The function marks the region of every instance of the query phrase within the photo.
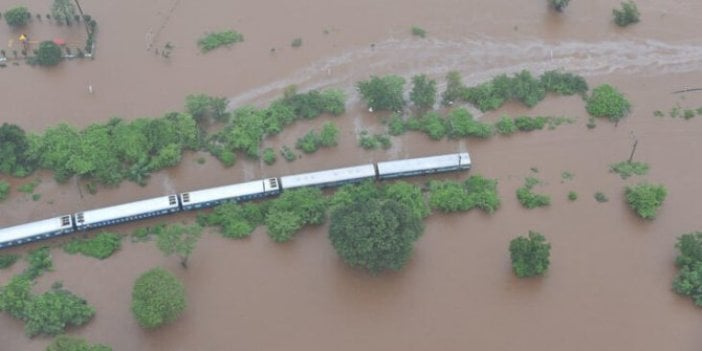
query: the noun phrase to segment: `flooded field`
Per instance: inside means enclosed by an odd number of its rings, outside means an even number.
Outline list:
[[[0,77],[13,89],[4,89],[0,122],[13,122],[35,133],[60,122],[83,126],[117,116],[129,119],[181,109],[186,95],[197,92],[231,97],[231,108],[248,103],[263,105],[292,83],[305,88],[342,88],[350,94],[347,115],[297,123],[278,136],[264,141],[264,146],[293,145],[297,137],[331,119],[341,127],[340,145],[289,163],[280,160],[273,166],[241,159],[227,170],[207,154],[188,154],[178,167],[153,175],[147,188],[126,182],[116,189],[100,188],[96,196],[79,192],[76,181],[57,186],[49,173],[38,173],[40,202],[16,191],[0,205],[0,227],[151,196],[260,178],[375,161],[465,150],[472,152],[475,173],[498,179],[502,206],[493,216],[477,213],[431,216],[411,262],[403,271],[374,277],[345,267],[328,242],[326,226],[304,229],[290,244],[275,244],[260,227],[248,240],[232,241],[207,233],[199,243],[186,272],[174,257],[164,258],[152,243],[128,244],[112,258],[98,261],[53,250],[55,271],[41,277],[34,291],[42,291],[58,280],[97,308],[95,320],[68,333],[112,346],[116,350],[226,350],[230,349],[441,350],[556,350],[699,350],[702,345],[702,311],[672,292],[676,236],[700,229],[698,198],[702,195],[701,162],[694,150],[701,145],[702,121],[654,117],[652,111],[702,107],[702,92],[671,94],[678,89],[702,87],[702,40],[696,35],[702,12],[701,2],[678,0],[639,0],[642,22],[622,30],[611,24],[612,1],[573,1],[560,16],[547,10],[545,1],[515,6],[509,1],[441,0],[409,4],[399,1],[309,1],[304,5],[275,1],[245,2],[158,0],[146,2],[128,1],[83,3],[84,10],[98,20],[99,31],[96,61],[67,62],[51,70],[12,65],[0,70]],[[373,74],[429,74],[443,85],[446,72],[458,69],[468,85],[489,79],[492,75],[526,69],[536,73],[560,67],[585,76],[591,87],[607,82],[621,89],[633,104],[632,114],[617,126],[599,120],[596,129],[586,129],[587,113],[580,97],[550,97],[531,110],[513,103],[479,118],[495,122],[502,114],[563,115],[575,118],[576,123],[548,130],[489,139],[433,142],[423,135],[410,133],[393,139],[392,150],[368,152],[356,147],[356,136],[361,130],[382,131],[379,117],[363,110],[352,84]],[[133,282],[141,272],[162,265],[182,279],[188,294],[188,308],[178,322],[149,333],[138,327],[129,310]],[[507,246],[511,239],[532,229],[542,232],[552,244],[551,268],[544,278],[520,281],[511,274]],[[623,186],[645,180],[667,185],[669,195],[657,218],[651,222],[639,221],[623,202]],[[24,337],[21,323],[1,314],[0,350],[43,350],[51,339]],[[523,210],[513,194],[533,168],[545,183],[538,190],[553,196],[549,209]],[[245,42],[203,55],[197,51],[195,40],[208,30],[236,29],[244,34]],[[635,136],[640,141],[635,159],[651,164],[649,176],[623,180],[607,171],[609,164],[627,159]],[[409,27],[416,24],[429,31],[426,40],[410,37]],[[0,273],[0,285],[24,267],[22,263]],[[169,59],[154,54],[168,42],[176,46]],[[30,12],[48,13],[45,2],[30,0]],[[591,196],[601,190],[611,201],[599,204]],[[305,42],[299,49],[290,48],[290,41],[298,36]],[[167,217],[171,221],[192,220],[192,214]],[[575,203],[565,199],[571,189],[581,196]],[[463,179],[467,174],[450,174],[434,178]],[[135,223],[114,228],[129,233]],[[565,171],[575,174],[571,181],[560,178]],[[0,0],[0,11],[15,4]],[[37,244],[9,250],[25,252]],[[9,179],[14,186],[30,179]],[[137,225],[160,223],[160,218]],[[195,162],[204,155],[206,164]]]

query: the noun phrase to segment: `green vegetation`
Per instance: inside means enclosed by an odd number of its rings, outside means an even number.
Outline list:
[[[378,111],[382,110],[393,111],[398,111],[402,110],[405,104],[403,96],[403,90],[405,83],[405,79],[399,76],[393,75],[381,76],[383,77],[371,76],[371,80],[359,81],[356,85],[363,99],[367,104],[370,109]]]
[[[574,175],[570,172],[566,171],[563,171],[561,174],[561,176],[562,182],[569,181],[574,179]]]
[[[28,266],[22,274],[24,276],[29,280],[33,280],[42,275],[46,271],[53,271],[53,263],[51,259],[51,255],[48,247],[41,247],[41,248],[30,251],[26,257],[26,259],[28,262]]]
[[[679,254],[676,258],[675,264],[680,269],[673,282],[673,290],[681,295],[691,297],[696,305],[702,306],[702,232],[695,232],[685,234],[679,237],[675,246],[679,250]]]
[[[33,201],[39,201],[41,198],[41,194],[32,194],[31,198],[32,198]]]
[[[223,237],[236,239],[248,237],[255,230],[258,225],[263,224],[266,210],[263,206],[252,203],[248,203],[243,205],[233,204],[225,204],[215,207],[213,211],[207,214],[198,214],[198,224],[205,226],[218,226]]]
[[[525,181],[525,185],[521,187],[516,190],[516,195],[518,200],[522,206],[528,209],[532,209],[538,207],[545,207],[550,205],[551,200],[549,196],[535,193],[531,190],[534,186],[541,183],[537,178],[531,177],[527,177]]]
[[[28,152],[30,149],[30,142],[24,130],[18,126],[13,124],[3,123],[0,127],[0,173],[11,175],[17,177],[22,177],[27,175],[33,171],[36,167],[35,163],[31,162],[28,157]]]
[[[497,181],[485,178],[479,175],[473,175],[462,183],[453,181],[431,181],[429,184],[430,192],[429,203],[432,208],[444,212],[468,211],[477,208],[482,210],[487,213],[493,213],[500,207],[500,200],[497,191]]]
[[[499,121],[495,123],[495,128],[497,132],[502,135],[510,135],[516,132],[518,129],[513,119],[507,116],[502,116]]]
[[[387,122],[388,128],[388,134],[395,136],[401,135],[405,133],[407,129],[405,122],[401,114],[393,114]]]
[[[603,193],[601,192],[597,192],[594,194],[594,198],[597,202],[601,203],[608,202],[609,198]]]
[[[112,348],[101,344],[89,345],[87,341],[83,339],[69,336],[65,335],[58,335],[48,346],[46,351],[112,351]]]
[[[651,219],[655,218],[658,208],[661,206],[667,195],[667,191],[663,185],[656,185],[645,183],[641,183],[634,186],[627,186],[625,189],[625,197],[628,204],[641,218],[647,219]]]
[[[594,89],[593,90],[591,95],[587,100],[586,108],[589,114],[595,117],[606,117],[612,122],[618,123],[622,119],[630,112],[631,106],[630,102],[615,88],[607,84],[603,84]]]
[[[265,148],[262,155],[263,160],[267,165],[271,165],[275,163],[277,158],[276,155],[275,151],[271,148]]]
[[[568,4],[570,0],[549,0],[549,2],[550,6],[554,8],[555,10],[559,12],[563,12],[563,11]]]
[[[0,180],[0,201],[5,200],[7,197],[10,191],[10,184],[3,180]]]
[[[293,235],[303,227],[308,224],[318,225],[323,223],[325,219],[327,201],[319,188],[302,188],[285,191],[278,199],[272,200],[265,216],[264,222],[267,227],[267,233],[275,242],[285,242],[291,240]]]
[[[0,269],[5,269],[11,267],[21,256],[17,254],[0,254]]]
[[[53,0],[53,2],[51,10],[53,18],[59,23],[64,21],[66,25],[71,25],[71,20],[73,20],[76,15],[75,8],[73,4],[73,0]]]
[[[28,183],[25,183],[19,186],[17,190],[24,193],[29,194],[33,193],[36,188],[40,183],[41,182],[39,178],[38,178]]]
[[[302,46],[303,42],[302,38],[296,38],[291,41],[291,47],[296,48],[298,48]]]
[[[623,161],[610,165],[610,172],[618,174],[622,179],[626,179],[633,175],[646,175],[649,170],[649,166],[647,163],[639,162],[632,161],[632,162],[627,161]]]
[[[31,16],[27,8],[23,6],[16,6],[5,11],[4,16],[5,20],[9,26],[17,28],[26,25]]]
[[[387,135],[383,134],[379,134],[369,135],[368,131],[363,130],[360,134],[358,140],[358,145],[367,150],[374,150],[380,148],[385,149],[389,149],[392,145],[392,141]]]
[[[197,41],[197,43],[202,53],[206,53],[222,46],[230,46],[236,43],[241,42],[245,39],[242,34],[236,31],[232,30],[227,30],[227,31],[207,33]]]
[[[83,299],[67,290],[55,286],[49,291],[37,296],[31,298],[24,312],[25,316],[25,333],[30,337],[42,334],[52,336],[64,333],[66,328],[70,326],[80,326],[91,320],[95,313],[95,309],[91,306]]]
[[[63,60],[63,52],[61,48],[56,44],[52,41],[44,41],[39,44],[36,56],[36,63],[41,66],[55,66]]]
[[[188,260],[197,243],[202,233],[202,227],[197,224],[189,226],[185,226],[178,224],[173,224],[159,227],[155,234],[157,239],[156,246],[167,256],[174,254],[179,256],[182,267],[187,269]]]
[[[411,34],[418,37],[425,38],[426,36],[426,32],[424,29],[417,26],[412,26],[411,29]]]
[[[465,137],[488,138],[494,134],[492,125],[475,120],[472,114],[464,108],[458,108],[448,113],[446,123],[447,135],[452,139]]]
[[[640,18],[640,14],[636,5],[633,1],[625,1],[621,3],[621,9],[613,9],[612,13],[613,13],[615,23],[621,27],[625,27],[631,24],[639,22]]]
[[[544,274],[548,268],[550,263],[550,250],[551,246],[539,232],[529,231],[528,237],[521,236],[514,239],[510,242],[509,248],[513,270],[516,276],[520,278],[524,278],[538,276]]]
[[[571,201],[576,201],[578,197],[577,193],[573,191],[570,191],[568,194],[568,200]]]
[[[161,268],[155,268],[142,274],[135,282],[132,294],[132,311],[140,326],[147,329],[153,329],[172,322],[176,320],[184,310],[186,306],[186,301],[185,290],[181,282],[171,273]]]
[[[436,99],[436,81],[434,80],[428,79],[426,75],[417,75],[412,78],[413,87],[410,95],[410,99],[414,104],[417,107],[422,110],[426,110],[430,109],[434,106]]]
[[[413,250],[413,244],[421,235],[423,231],[423,225],[420,217],[416,216],[409,207],[393,199],[383,199],[373,198],[366,201],[354,201],[349,204],[340,205],[332,210],[329,237],[333,246],[344,262],[354,267],[360,267],[376,274],[388,269],[399,270],[408,262]]]
[[[547,118],[540,116],[535,117],[523,116],[518,117],[514,118],[514,123],[517,129],[521,131],[527,131],[525,132],[536,130],[542,130],[547,122]]]
[[[121,236],[118,234],[106,232],[98,233],[93,239],[82,239],[76,238],[72,240],[64,245],[64,251],[70,254],[74,254],[79,253],[83,255],[96,258],[101,260],[111,256],[115,252],[121,248]]]
[[[319,134],[314,130],[310,131],[301,138],[298,139],[296,143],[296,148],[301,150],[306,153],[314,153],[321,147],[329,147],[336,146],[338,143],[339,130],[334,123],[327,122],[322,125],[322,129]]]
[[[297,155],[287,146],[283,146],[280,151],[281,156],[288,162],[291,162],[297,159]]]
[[[185,109],[199,124],[205,121],[209,118],[219,122],[227,122],[229,118],[229,114],[226,111],[228,100],[224,97],[214,97],[203,94],[196,94],[192,95],[187,95],[185,103]]]

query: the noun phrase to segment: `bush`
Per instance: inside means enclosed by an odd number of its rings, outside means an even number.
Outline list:
[[[549,0],[549,3],[556,11],[561,12],[563,11],[568,4],[570,0]]]
[[[571,96],[569,95],[579,94],[584,95],[589,89],[587,83],[583,77],[570,73],[553,70],[552,71],[548,71],[541,75],[540,80],[546,91],[562,95]],[[565,1],[563,0],[551,0],[554,1]]]
[[[608,202],[609,199],[608,198],[604,193],[600,192],[596,192],[594,195],[594,199],[598,202],[601,203]]]
[[[673,282],[673,290],[679,294],[685,296],[690,296],[696,305],[702,306],[702,232],[694,232],[685,234],[679,237],[675,246],[679,250],[679,254],[676,258],[675,265],[680,269]]]
[[[412,35],[423,38],[425,38],[426,34],[426,31],[423,29],[417,26],[413,26],[412,25],[411,30]]]
[[[340,132],[334,123],[327,122],[322,125],[322,128],[319,137],[320,147],[328,147],[337,146],[338,142],[338,137]]]
[[[271,148],[266,148],[263,152],[262,156],[263,160],[267,165],[271,165],[275,163],[276,161],[276,156],[275,151]]]
[[[631,24],[639,22],[640,18],[640,14],[636,5],[633,1],[625,1],[621,3],[621,9],[613,9],[614,20],[617,25],[621,27],[625,27]]]
[[[403,91],[405,83],[405,79],[399,76],[393,75],[381,76],[383,77],[372,76],[370,80],[360,81],[356,85],[363,99],[371,109],[378,111],[382,110],[395,111],[402,110],[405,104],[403,96]]]
[[[321,142],[320,138],[316,131],[311,130],[302,137],[297,140],[296,144],[296,148],[306,153],[314,153],[319,149]]]
[[[459,108],[450,112],[446,123],[447,133],[450,138],[470,137],[485,138],[491,137],[493,133],[493,129],[491,125],[486,123],[480,122],[475,120],[470,112],[463,108]]]
[[[112,351],[112,348],[101,344],[90,345],[83,339],[72,337],[65,335],[58,335],[48,346],[46,351]]]
[[[236,43],[241,42],[245,39],[242,34],[238,32],[231,30],[219,32],[207,33],[197,41],[197,43],[203,53],[206,53],[217,48],[221,46],[230,46]]]
[[[286,160],[286,161],[291,162],[297,159],[297,155],[287,146],[283,146],[280,151],[281,156]]]
[[[525,185],[521,187],[516,190],[516,196],[521,205],[527,209],[531,209],[539,207],[544,207],[549,206],[551,200],[549,196],[535,193],[531,190],[535,186],[541,182],[537,179],[532,177],[528,177],[525,181]]]
[[[74,239],[64,245],[64,251],[70,254],[74,254],[79,253],[102,260],[112,255],[113,253],[121,248],[121,242],[122,238],[119,234],[103,232],[90,239]]]
[[[510,135],[516,132],[518,129],[513,119],[507,116],[502,116],[499,121],[495,123],[495,128],[498,133],[502,135]]]
[[[383,197],[397,201],[408,207],[417,218],[425,218],[431,213],[430,209],[426,202],[421,190],[418,186],[402,181],[397,181],[383,186],[379,192],[378,190],[378,197]],[[374,186],[374,183],[367,182],[370,184],[365,186]]]
[[[667,191],[663,185],[654,185],[646,183],[642,183],[634,186],[627,186],[625,190],[625,198],[630,207],[641,217],[645,219],[651,219],[655,218],[658,208],[661,206],[667,195]]]
[[[30,144],[28,136],[22,128],[13,124],[3,123],[0,127],[0,154],[0,173],[11,175],[17,177],[24,177],[33,171],[36,167],[34,160],[31,160],[28,154],[30,148]]]
[[[224,237],[238,239],[248,237],[255,230],[257,226],[263,223],[265,214],[261,206],[252,203],[248,203],[244,205],[238,204],[225,204],[215,207],[213,211],[206,215],[198,215],[198,223],[202,225],[213,226],[220,226],[220,232]]]
[[[301,47],[303,43],[302,38],[296,38],[291,41],[291,47],[296,48],[297,48]]]
[[[135,282],[132,294],[132,311],[140,326],[149,329],[155,328],[172,322],[176,320],[184,310],[186,306],[185,290],[181,282],[171,273],[161,268],[155,268],[142,274]]]
[[[397,114],[393,114],[388,123],[388,134],[395,136],[401,135],[406,132],[407,128],[403,119],[401,115]]]
[[[631,105],[627,99],[615,88],[607,84],[599,86],[593,90],[592,94],[587,100],[586,108],[589,114],[595,117],[606,117],[612,122],[617,123],[629,113]]]
[[[21,27],[26,25],[31,15],[26,7],[22,6],[17,6],[5,11],[4,16],[6,21],[9,26],[14,27]]]
[[[72,326],[81,326],[91,320],[95,313],[95,309],[91,306],[83,299],[69,291],[59,288],[51,288],[53,289],[31,299],[28,305],[26,306],[25,333],[30,337],[42,334],[52,336],[64,333],[66,328]]]
[[[535,117],[523,116],[518,117],[514,118],[514,123],[517,129],[521,131],[528,131],[539,130],[543,129],[547,122],[547,118],[540,116]]]
[[[380,142],[376,136],[377,135],[369,135],[368,131],[365,131],[365,130],[360,133],[358,141],[358,145],[364,149],[369,150],[373,150],[377,149],[381,146]]]
[[[220,122],[227,122],[229,115],[226,111],[228,100],[224,97],[213,97],[203,94],[195,94],[186,96],[185,106],[186,112],[192,115],[195,120],[199,123],[204,122],[208,117]]]
[[[520,278],[524,278],[542,275],[548,268],[550,264],[550,250],[551,246],[541,234],[533,231],[529,231],[528,237],[521,236],[514,239],[510,242],[509,248],[513,270],[516,276]]]
[[[429,112],[422,117],[419,121],[421,125],[421,130],[428,135],[431,139],[436,140],[440,140],[444,138],[448,132],[448,128],[446,120],[440,116],[437,112]]]
[[[36,61],[40,66],[55,66],[63,60],[63,53],[61,49],[58,45],[51,41],[42,41],[39,45],[37,52]]]
[[[35,279],[41,275],[46,271],[53,271],[53,263],[51,259],[51,255],[48,247],[41,247],[41,248],[30,251],[26,257],[26,259],[28,262],[28,266],[22,274],[26,277],[31,280]]]
[[[267,233],[275,242],[284,242],[290,240],[294,234],[300,230],[304,225],[311,224],[322,224],[325,219],[327,202],[320,189],[316,188],[303,188],[285,191],[279,198],[272,201],[265,218],[265,223],[267,227]]]
[[[572,191],[571,190],[568,194],[568,200],[573,201],[577,200],[578,196],[576,192]]]
[[[413,87],[410,95],[410,99],[414,104],[417,107],[424,110],[432,108],[436,100],[436,81],[428,79],[426,75],[417,75],[412,78]]]
[[[0,269],[4,269],[9,267],[13,265],[21,256],[17,254],[0,254]]]
[[[457,101],[461,101],[466,94],[466,88],[462,83],[460,74],[456,71],[450,71],[446,77],[447,83],[446,90],[442,94],[442,105],[448,106]]]
[[[3,180],[0,180],[0,201],[6,199],[10,191],[10,184]]]
[[[485,178],[479,175],[474,175],[467,179],[463,184],[453,181],[431,181],[429,184],[430,192],[429,203],[432,208],[445,212],[468,211],[474,208],[478,208],[489,214],[494,213],[500,206],[500,200],[497,191],[497,181]]]
[[[622,179],[626,179],[633,175],[646,175],[649,169],[649,165],[645,163],[641,162],[633,162],[623,161],[618,163],[610,165],[610,172],[618,174]]]

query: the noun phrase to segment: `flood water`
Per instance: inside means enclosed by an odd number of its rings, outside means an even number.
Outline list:
[[[279,1],[92,1],[81,5],[99,21],[97,59],[89,62],[66,62],[51,71],[22,65],[0,69],[4,84],[0,122],[14,122],[35,133],[60,122],[83,126],[115,116],[131,119],[180,109],[187,94],[199,92],[230,97],[232,108],[247,103],[263,105],[292,83],[303,89],[335,87],[350,93],[347,115],[297,123],[278,136],[264,141],[264,147],[290,146],[307,131],[330,119],[342,129],[340,145],[290,163],[280,160],[273,166],[241,159],[228,170],[206,154],[188,154],[176,168],[153,175],[145,189],[127,182],[116,189],[100,189],[96,196],[79,192],[77,182],[57,186],[48,173],[38,173],[40,202],[14,191],[0,206],[0,227],[152,196],[273,176],[399,158],[469,150],[475,164],[471,172],[498,179],[503,206],[493,215],[477,213],[431,216],[410,263],[402,272],[371,276],[342,265],[327,239],[327,226],[304,229],[291,243],[275,244],[260,227],[249,239],[234,241],[207,233],[198,244],[186,272],[174,257],[164,258],[151,243],[128,244],[112,258],[98,261],[53,250],[55,271],[41,277],[35,289],[39,293],[58,280],[97,308],[95,320],[68,333],[121,350],[313,350],[324,349],[347,350],[517,350],[699,350],[702,346],[702,311],[671,291],[676,236],[700,229],[698,198],[702,195],[701,162],[695,151],[701,144],[702,119],[655,118],[652,111],[702,107],[702,93],[671,94],[678,89],[702,87],[702,42],[697,34],[702,2],[678,0],[639,0],[642,22],[622,30],[611,24],[612,0],[573,1],[562,15],[547,11],[546,1],[516,5],[511,1],[443,0],[414,2],[361,0],[354,2],[308,0],[302,4]],[[558,67],[584,75],[591,86],[607,82],[620,88],[633,104],[633,113],[616,127],[602,120],[593,130],[586,129],[587,114],[579,97],[550,97],[532,110],[513,104],[479,118],[495,122],[502,114],[563,115],[576,118],[576,123],[548,130],[492,139],[432,142],[426,136],[411,133],[393,139],[392,150],[368,152],[355,146],[360,130],[382,131],[378,116],[363,111],[352,84],[373,74],[429,74],[442,84],[446,71],[459,70],[467,84],[479,83],[496,74],[527,69],[537,73]],[[139,273],[161,265],[184,280],[189,306],[178,322],[155,331],[141,331],[129,311],[132,285]],[[542,232],[552,244],[551,268],[543,278],[518,281],[510,271],[508,241],[530,230]],[[666,184],[669,194],[655,221],[645,222],[634,216],[623,201],[624,186],[644,180]],[[50,338],[25,338],[21,323],[1,314],[0,319],[0,350],[44,350]],[[523,210],[513,193],[530,174],[546,182],[536,189],[552,196],[552,205],[547,209]],[[232,28],[244,33],[244,43],[200,55],[194,42],[206,31]],[[635,159],[651,164],[650,175],[623,180],[607,171],[608,165],[628,158],[634,138],[640,140]],[[408,29],[415,24],[429,31],[426,39],[412,38]],[[46,2],[28,1],[32,13],[48,13]],[[154,54],[168,42],[175,46],[169,59]],[[20,264],[0,274],[0,284],[24,267]],[[600,190],[611,200],[598,204],[592,196]],[[464,179],[466,173],[434,176],[438,179]],[[168,217],[168,221],[192,221],[192,214]],[[67,37],[79,36],[79,28],[62,29]],[[293,50],[290,40],[301,37],[304,46]],[[580,195],[574,203],[565,198],[571,189]],[[9,250],[22,253],[43,243]],[[136,223],[114,228],[129,233]],[[572,180],[561,180],[564,170],[575,175]],[[0,0],[0,10],[15,4]],[[14,186],[30,179],[9,179]],[[206,164],[194,162],[205,155]]]

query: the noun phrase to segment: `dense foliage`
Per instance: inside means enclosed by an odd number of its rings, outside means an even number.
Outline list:
[[[397,111],[402,110],[405,104],[403,96],[403,91],[405,83],[405,79],[399,76],[393,75],[381,76],[383,77],[373,76],[368,80],[357,82],[356,85],[363,99],[371,109],[378,111],[382,110],[393,111]]]
[[[556,11],[561,12],[566,8],[570,0],[549,0],[549,3]]]
[[[417,26],[413,26],[412,25],[411,30],[412,35],[423,38],[427,37],[426,36],[426,30],[425,30],[422,28]]]
[[[7,197],[10,191],[10,184],[3,180],[0,180],[0,201],[5,200]]]
[[[497,181],[485,178],[479,175],[473,175],[462,183],[453,181],[431,181],[429,185],[430,189],[429,205],[433,208],[445,212],[468,211],[474,208],[478,208],[488,213],[493,213],[500,207],[500,200],[497,191]]]
[[[621,27],[625,27],[631,24],[639,22],[640,18],[640,13],[635,3],[629,0],[621,3],[621,9],[613,9],[614,20],[617,25]]]
[[[112,348],[105,345],[99,344],[93,345],[89,345],[87,341],[83,339],[69,336],[67,335],[60,335],[55,338],[52,341],[47,347],[46,351],[112,351]]]
[[[524,186],[517,189],[516,192],[516,196],[521,205],[526,208],[531,209],[538,207],[544,207],[549,206],[551,200],[549,196],[532,192],[533,187],[540,183],[540,181],[533,177],[526,178]]]
[[[33,280],[42,275],[44,272],[53,270],[53,264],[51,255],[48,247],[41,247],[41,248],[30,251],[25,258],[28,262],[28,266],[22,274],[29,279]]]
[[[22,6],[16,6],[5,11],[3,15],[4,15],[5,20],[9,26],[14,27],[21,27],[27,24],[28,20],[30,19],[31,15],[26,7]]]
[[[236,31],[232,30],[227,30],[227,31],[207,33],[202,37],[198,39],[197,43],[203,53],[206,53],[222,46],[230,46],[236,43],[241,42],[245,39],[242,34]]]
[[[149,329],[158,327],[172,322],[176,320],[184,310],[186,306],[186,301],[185,290],[181,282],[171,273],[161,268],[155,268],[142,274],[135,282],[132,294],[132,311],[136,319],[141,327]]]
[[[0,254],[0,269],[4,269],[9,267],[13,265],[21,256],[18,254],[11,254],[7,253],[9,254]]]
[[[106,232],[98,233],[94,238],[88,239],[84,239],[76,238],[72,240],[64,245],[64,251],[70,254],[74,254],[79,253],[83,255],[93,257],[102,260],[112,255],[113,253],[121,248],[121,242],[122,238],[119,234]]]
[[[591,95],[587,100],[586,108],[589,114],[595,117],[606,117],[611,121],[617,123],[627,115],[631,108],[630,102],[615,88],[608,84],[604,84],[594,88]]]
[[[213,226],[219,226],[222,236],[230,238],[242,238],[247,237],[255,230],[258,225],[263,224],[265,215],[263,206],[254,203],[238,204],[231,203],[217,206],[213,211],[207,214],[200,214],[198,217],[198,223],[202,225]]]
[[[509,248],[512,264],[513,271],[517,277],[522,278],[537,276],[545,273],[549,266],[550,249],[551,247],[542,234],[533,231],[529,231],[528,237],[521,236],[514,239],[510,242]]]
[[[566,72],[553,70],[543,73],[540,77],[540,81],[546,91],[561,95],[569,96],[577,94],[584,95],[589,89],[588,85],[584,78],[581,76]]]
[[[265,216],[264,222],[266,225],[268,234],[275,242],[285,242],[291,239],[294,234],[307,224],[311,224],[315,225],[323,223],[325,219],[327,200],[319,188],[302,188],[285,191],[278,199],[272,200]]]
[[[55,66],[63,60],[63,52],[61,48],[56,44],[52,41],[44,41],[39,44],[36,56],[36,63],[42,66]]]
[[[413,87],[410,95],[410,99],[416,107],[423,110],[430,109],[434,106],[436,99],[436,81],[434,80],[428,79],[426,75],[417,75],[412,78]]]
[[[18,126],[13,124],[3,123],[0,127],[0,173],[21,177],[25,176],[33,171],[36,166],[29,160],[28,153],[30,147],[30,143],[25,131]]]
[[[679,294],[691,297],[696,305],[702,306],[702,232],[695,232],[685,234],[679,237],[675,246],[679,250],[679,254],[676,258],[676,266],[680,269],[673,282],[673,289]]]
[[[374,198],[364,202],[357,201],[334,208],[331,215],[331,223],[329,231],[329,238],[334,248],[344,261],[351,266],[363,268],[373,273],[378,273],[386,269],[399,270],[407,263],[413,250],[413,244],[420,236],[423,230],[423,226],[420,217],[414,215],[410,208],[395,200]]]
[[[215,97],[202,94],[191,94],[186,97],[185,106],[185,110],[199,123],[205,122],[209,118],[221,122],[227,122],[230,115],[226,112],[228,101],[226,97]]]
[[[167,256],[174,254],[179,255],[181,265],[187,269],[188,260],[197,243],[202,233],[202,227],[197,224],[189,226],[185,226],[178,224],[173,224],[159,227],[155,234],[157,239],[156,244],[159,249]]]
[[[499,134],[504,135],[510,135],[516,132],[518,129],[513,118],[511,118],[508,116],[502,116],[495,124],[495,129]]]
[[[53,0],[51,10],[53,18],[60,23],[62,20],[66,25],[70,25],[76,14],[74,5],[72,0]]]
[[[625,190],[625,198],[630,207],[641,217],[645,219],[651,219],[655,218],[658,208],[661,206],[667,195],[667,191],[663,185],[655,185],[646,183],[642,183],[634,186],[627,186]]]
[[[633,162],[626,161],[622,161],[615,164],[610,165],[610,172],[618,174],[622,179],[626,179],[633,175],[646,175],[649,170],[649,164],[642,162],[631,161]]]
[[[314,153],[321,147],[330,147],[338,145],[338,136],[340,132],[334,123],[327,122],[323,124],[321,132],[317,133],[315,130],[311,130],[302,137],[297,140],[296,144],[296,148],[306,153]]]

